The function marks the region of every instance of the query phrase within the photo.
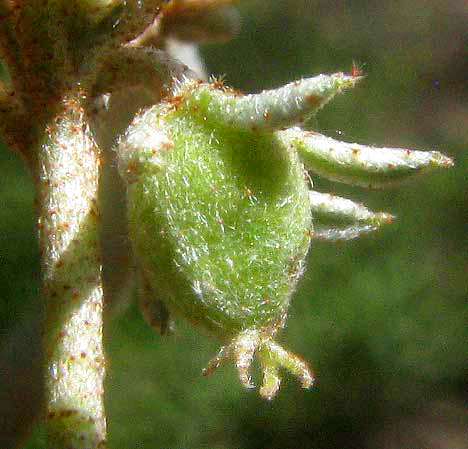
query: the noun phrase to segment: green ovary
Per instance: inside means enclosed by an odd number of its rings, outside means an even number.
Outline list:
[[[244,329],[255,328],[271,329],[271,334],[280,325],[296,283],[302,270],[310,239],[311,220],[307,186],[302,165],[294,152],[281,145],[273,134],[256,131],[240,131],[210,123],[182,106],[176,111],[169,111],[160,106],[153,109],[155,126],[164,117],[164,130],[174,144],[165,154],[164,168],[155,174],[141,173],[137,181],[129,186],[129,206],[130,230],[137,255],[155,294],[172,310],[224,337],[231,336]]]

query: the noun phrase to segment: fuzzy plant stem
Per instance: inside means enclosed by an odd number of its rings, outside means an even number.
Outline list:
[[[98,216],[97,207],[97,198],[99,171],[99,152],[90,134],[80,96],[75,94],[65,97],[57,114],[47,127],[45,139],[39,151],[39,184],[38,188],[39,226],[43,276],[43,296],[46,314],[43,337],[45,352],[46,424],[50,449],[91,449],[105,447],[106,425],[103,402],[103,384],[105,369],[102,342],[102,323],[103,295],[101,281],[101,266],[97,233]]]

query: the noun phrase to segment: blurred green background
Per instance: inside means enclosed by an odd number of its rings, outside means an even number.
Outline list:
[[[315,243],[310,252],[307,271],[294,297],[287,326],[278,339],[294,352],[303,356],[316,371],[317,385],[310,391],[303,391],[294,379],[286,377],[277,399],[267,403],[240,386],[232,367],[223,368],[206,380],[199,373],[216,351],[219,343],[183,322],[178,322],[176,336],[162,338],[152,332],[134,306],[108,324],[105,331],[108,368],[106,400],[110,448],[312,449],[462,449],[468,447],[467,305],[468,263],[468,169],[466,148],[468,133],[467,73],[468,39],[466,31],[468,8],[464,0],[389,1],[249,0],[240,8],[243,25],[238,37],[223,45],[207,45],[201,49],[210,74],[225,75],[226,83],[249,93],[274,87],[300,77],[336,71],[350,71],[353,60],[362,65],[367,78],[354,90],[336,98],[309,123],[312,128],[336,138],[370,144],[440,150],[456,159],[456,168],[420,178],[397,189],[375,193],[314,179],[317,190],[340,194],[398,216],[397,224],[353,242]],[[39,256],[34,224],[32,183],[20,160],[2,148],[0,155],[0,328],[3,354],[23,360],[25,372],[31,369],[32,355],[24,349],[15,353],[17,340],[31,341],[30,352],[37,351],[33,324],[39,313]],[[25,447],[35,449],[44,447],[42,431],[38,426]],[[28,407],[32,398],[27,396],[12,404],[1,404],[2,412],[10,407]],[[8,366],[0,366],[4,376],[8,377]],[[10,382],[31,382],[18,377]]]

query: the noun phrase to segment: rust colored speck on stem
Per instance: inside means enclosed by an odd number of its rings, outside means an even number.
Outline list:
[[[69,417],[77,413],[77,412],[78,411],[69,409],[67,410],[63,410],[60,412],[60,416],[63,417]]]
[[[320,97],[319,97],[315,95],[310,95],[306,97],[306,100],[310,105],[315,107],[320,105],[321,101]]]

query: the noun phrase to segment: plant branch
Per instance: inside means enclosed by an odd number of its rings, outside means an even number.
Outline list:
[[[50,447],[56,449],[68,448],[83,449],[103,447],[106,436],[106,426],[103,402],[103,384],[105,368],[102,344],[102,320],[103,298],[101,282],[101,265],[97,234],[97,193],[99,173],[99,152],[92,139],[83,108],[81,93],[68,95],[62,102],[62,108],[47,128],[45,140],[39,152],[39,174],[38,187],[40,240],[44,283],[43,294],[46,311],[44,334],[47,420]]]

